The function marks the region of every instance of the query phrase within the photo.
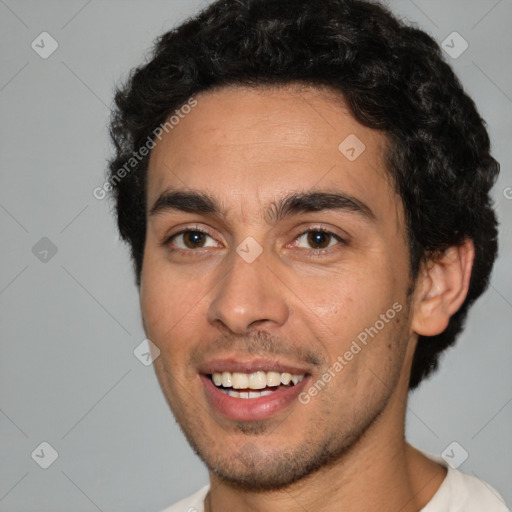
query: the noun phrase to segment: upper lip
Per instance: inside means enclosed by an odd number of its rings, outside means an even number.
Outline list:
[[[214,373],[230,372],[251,373],[259,371],[263,371],[267,372],[274,371],[281,373],[287,372],[291,374],[300,375],[309,373],[307,369],[296,364],[265,358],[242,359],[238,357],[227,358],[211,360],[202,364],[199,368],[199,372],[206,375]]]

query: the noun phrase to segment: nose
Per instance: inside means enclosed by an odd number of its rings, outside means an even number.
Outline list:
[[[208,313],[208,319],[211,324],[222,324],[234,333],[239,334],[245,334],[255,326],[261,327],[265,323],[270,328],[283,325],[287,321],[289,314],[289,305],[286,299],[286,288],[277,276],[277,272],[268,266],[263,255],[250,263],[246,261],[235,252],[230,262],[229,272],[215,289],[215,294],[209,306]]]

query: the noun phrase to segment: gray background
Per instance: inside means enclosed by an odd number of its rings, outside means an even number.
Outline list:
[[[0,0],[1,73],[0,80],[2,183],[0,190],[1,255],[0,296],[1,342],[0,375],[0,511],[156,511],[207,483],[207,472],[188,447],[164,401],[152,370],[134,357],[133,350],[144,338],[127,249],[118,240],[108,201],[94,199],[92,189],[102,185],[109,145],[106,128],[114,83],[143,59],[155,37],[206,4],[197,0],[137,1],[46,1]],[[389,2],[394,11],[419,24],[441,42],[453,31],[459,32],[470,46],[457,60],[448,57],[489,125],[495,155],[502,165],[502,173],[493,194],[501,224],[501,254],[494,271],[491,287],[474,308],[465,333],[443,359],[441,371],[411,396],[407,428],[408,439],[424,450],[439,454],[454,440],[470,454],[460,469],[490,482],[512,503],[512,405],[511,350],[512,276],[510,267],[512,204],[511,144],[512,94],[511,38],[512,6],[511,0],[398,0]],[[31,47],[31,42],[45,30],[60,44],[56,52],[44,60]],[[30,454],[45,440],[60,454],[48,470],[39,467]],[[38,243],[43,236],[51,240],[58,252],[45,254]]]

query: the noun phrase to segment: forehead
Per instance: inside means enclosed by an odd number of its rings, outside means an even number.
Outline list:
[[[378,210],[395,210],[400,202],[391,186],[384,162],[387,141],[384,134],[361,125],[352,117],[339,94],[325,89],[286,86],[261,88],[229,87],[200,94],[195,97],[197,105],[157,142],[151,154],[148,172],[148,211],[164,190],[202,190],[215,197],[229,210],[244,211],[251,218],[255,218],[255,208],[269,207],[275,200],[295,190],[302,192],[318,189],[340,191],[358,199]]]

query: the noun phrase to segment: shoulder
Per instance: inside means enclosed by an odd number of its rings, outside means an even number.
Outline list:
[[[160,512],[204,512],[204,499],[209,489],[209,484],[195,493],[189,496],[165,509]]]
[[[457,498],[457,505],[460,510],[466,512],[479,512],[483,510],[487,512],[505,512],[509,511],[502,497],[490,484],[476,477],[451,468],[449,468],[447,478],[450,478],[450,485],[453,497]]]
[[[490,485],[486,482],[474,476],[466,474],[449,466],[443,460],[443,464],[447,469],[447,474],[443,482],[436,493],[431,500],[420,512],[481,512],[485,510],[487,512],[510,512],[500,494]],[[432,455],[424,453],[429,457],[441,463],[442,459]]]

